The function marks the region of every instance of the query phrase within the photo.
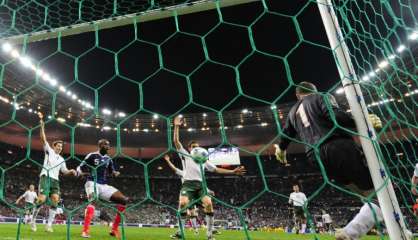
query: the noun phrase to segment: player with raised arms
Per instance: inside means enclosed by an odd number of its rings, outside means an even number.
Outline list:
[[[187,215],[187,211],[185,209],[191,201],[201,198],[204,214],[205,212],[205,219],[207,226],[207,240],[213,240],[214,220],[213,214],[214,212],[211,197],[207,194],[207,190],[202,187],[202,180],[203,172],[201,172],[201,164],[203,169],[220,174],[228,174],[243,175],[246,171],[243,165],[232,170],[217,167],[208,161],[203,163],[199,163],[191,157],[191,153],[195,148],[199,148],[198,142],[192,140],[188,145],[188,151],[184,148],[180,141],[179,134],[180,127],[182,124],[182,118],[176,117],[174,120],[174,131],[173,138],[174,144],[179,154],[181,154],[184,159],[183,169],[184,173],[183,179],[184,179],[180,192],[179,203],[179,209],[181,209],[181,227],[184,227],[184,221]]]
[[[60,201],[59,173],[61,172],[65,175],[69,175],[76,176],[77,174],[74,169],[68,169],[64,160],[61,154],[63,147],[63,141],[59,140],[52,143],[52,149],[49,144],[45,132],[45,124],[43,120],[43,114],[39,112],[38,116],[40,120],[40,137],[45,153],[43,167],[40,174],[39,188],[39,192],[35,208],[34,206],[31,222],[31,231],[37,231],[36,222],[36,218],[41,206],[46,202],[48,195],[50,198],[50,205],[46,229],[47,232],[53,232],[52,225],[56,215],[57,206]]]

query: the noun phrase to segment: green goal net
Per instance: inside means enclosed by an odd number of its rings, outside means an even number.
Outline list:
[[[294,223],[287,207],[292,184],[298,183],[309,199],[304,206],[309,231],[314,239],[329,239],[321,233],[319,217],[325,209],[335,220],[335,225],[344,226],[364,202],[374,202],[376,193],[365,198],[334,182],[325,171],[321,159],[309,165],[304,152],[305,142],[293,137],[288,153],[289,167],[275,161],[273,146],[281,138],[289,138],[282,132],[288,112],[296,100],[294,93],[300,82],[307,81],[316,84],[322,97],[333,95],[344,110],[351,113],[349,87],[358,86],[352,95],[371,113],[375,114],[382,120],[382,128],[365,134],[353,129],[342,128],[334,119],[334,130],[340,129],[349,133],[360,143],[371,142],[377,168],[371,170],[380,174],[382,184],[376,187],[376,192],[387,191],[395,222],[413,231],[417,228],[411,179],[417,162],[418,139],[417,104],[418,5],[410,0],[342,0],[323,1],[305,0],[201,0],[85,0],[73,1],[51,0],[1,0],[0,5],[0,138],[1,143],[0,170],[0,230],[10,224],[2,224],[1,220],[14,222],[11,235],[4,234],[6,238],[36,238],[38,233],[28,233],[22,216],[33,208],[14,203],[29,183],[37,186],[44,158],[39,136],[40,127],[37,112],[45,116],[47,137],[50,142],[61,139],[65,142],[63,155],[69,168],[76,168],[88,153],[97,150],[97,139],[108,138],[112,145],[111,155],[122,175],[111,182],[130,198],[126,211],[122,215],[121,234],[123,239],[137,239],[129,226],[175,226],[184,209],[177,209],[180,181],[173,176],[162,158],[168,153],[176,165],[181,167],[173,141],[173,119],[181,114],[184,120],[179,134],[184,145],[190,140],[197,140],[207,148],[239,148],[242,165],[247,168],[248,174],[242,177],[220,177],[214,174],[205,174],[203,184],[216,192],[213,200],[218,227],[231,225],[238,230],[233,237],[220,235],[219,239],[263,239],[255,229],[266,232],[271,229],[291,229]],[[66,230],[53,235],[58,239],[78,239],[85,208],[89,204],[84,193],[84,179],[61,177],[62,220]],[[323,5],[331,15],[332,25],[342,33],[335,38],[338,47],[331,47],[319,9]],[[117,212],[116,206],[96,196],[97,221],[107,222],[105,214],[113,216]],[[377,238],[385,239],[382,227],[376,224]],[[348,58],[352,65],[351,72],[343,72]],[[341,59],[339,49],[343,46],[345,59]],[[185,230],[183,237],[191,239]],[[319,146],[311,146],[318,153]]]

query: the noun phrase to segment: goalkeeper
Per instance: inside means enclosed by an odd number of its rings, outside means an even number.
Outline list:
[[[309,82],[301,82],[296,90],[297,103],[290,109],[283,132],[288,138],[281,138],[279,144],[275,145],[276,151],[276,158],[284,164],[287,164],[286,155],[286,150],[290,142],[289,138],[294,138],[297,134],[302,141],[306,143],[305,148],[308,159],[314,163],[316,156],[322,160],[327,176],[331,179],[355,192],[364,196],[367,196],[374,191],[373,183],[362,151],[357,145],[350,134],[338,128],[336,128],[331,114],[333,114],[338,125],[348,128],[355,128],[355,122],[350,114],[340,109],[332,95],[323,96],[317,93],[316,86]],[[343,240],[358,239],[365,234],[375,225],[374,211],[379,222],[382,220],[382,214],[380,208],[376,205],[372,203],[365,203],[360,212],[346,227],[336,233],[336,240]],[[382,124],[379,118],[375,115],[370,115],[369,118],[375,128],[380,128]],[[330,105],[330,109],[326,103],[325,98],[328,98]],[[319,146],[316,152],[313,146]]]

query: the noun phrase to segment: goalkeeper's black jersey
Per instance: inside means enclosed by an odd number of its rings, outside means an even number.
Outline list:
[[[329,138],[352,138],[349,134],[338,128],[332,130],[335,125],[331,117],[333,114],[339,125],[349,128],[354,128],[355,124],[351,114],[339,108],[333,96],[329,95],[323,96],[319,94],[311,94],[304,97],[295,104],[291,109],[288,115],[283,132],[287,137],[295,138],[298,134],[299,139],[305,143],[312,145],[318,144],[323,138],[329,134]],[[291,140],[285,137],[282,137],[279,144],[280,148],[285,151],[291,141]],[[306,152],[308,153],[312,150],[312,146],[305,145]],[[325,98],[329,99],[327,106]]]

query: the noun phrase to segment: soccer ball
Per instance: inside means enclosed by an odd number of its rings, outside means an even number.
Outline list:
[[[208,160],[209,156],[209,155],[208,151],[204,148],[200,147],[196,147],[192,149],[190,153],[191,157],[193,158],[195,162],[200,163],[204,163]]]

